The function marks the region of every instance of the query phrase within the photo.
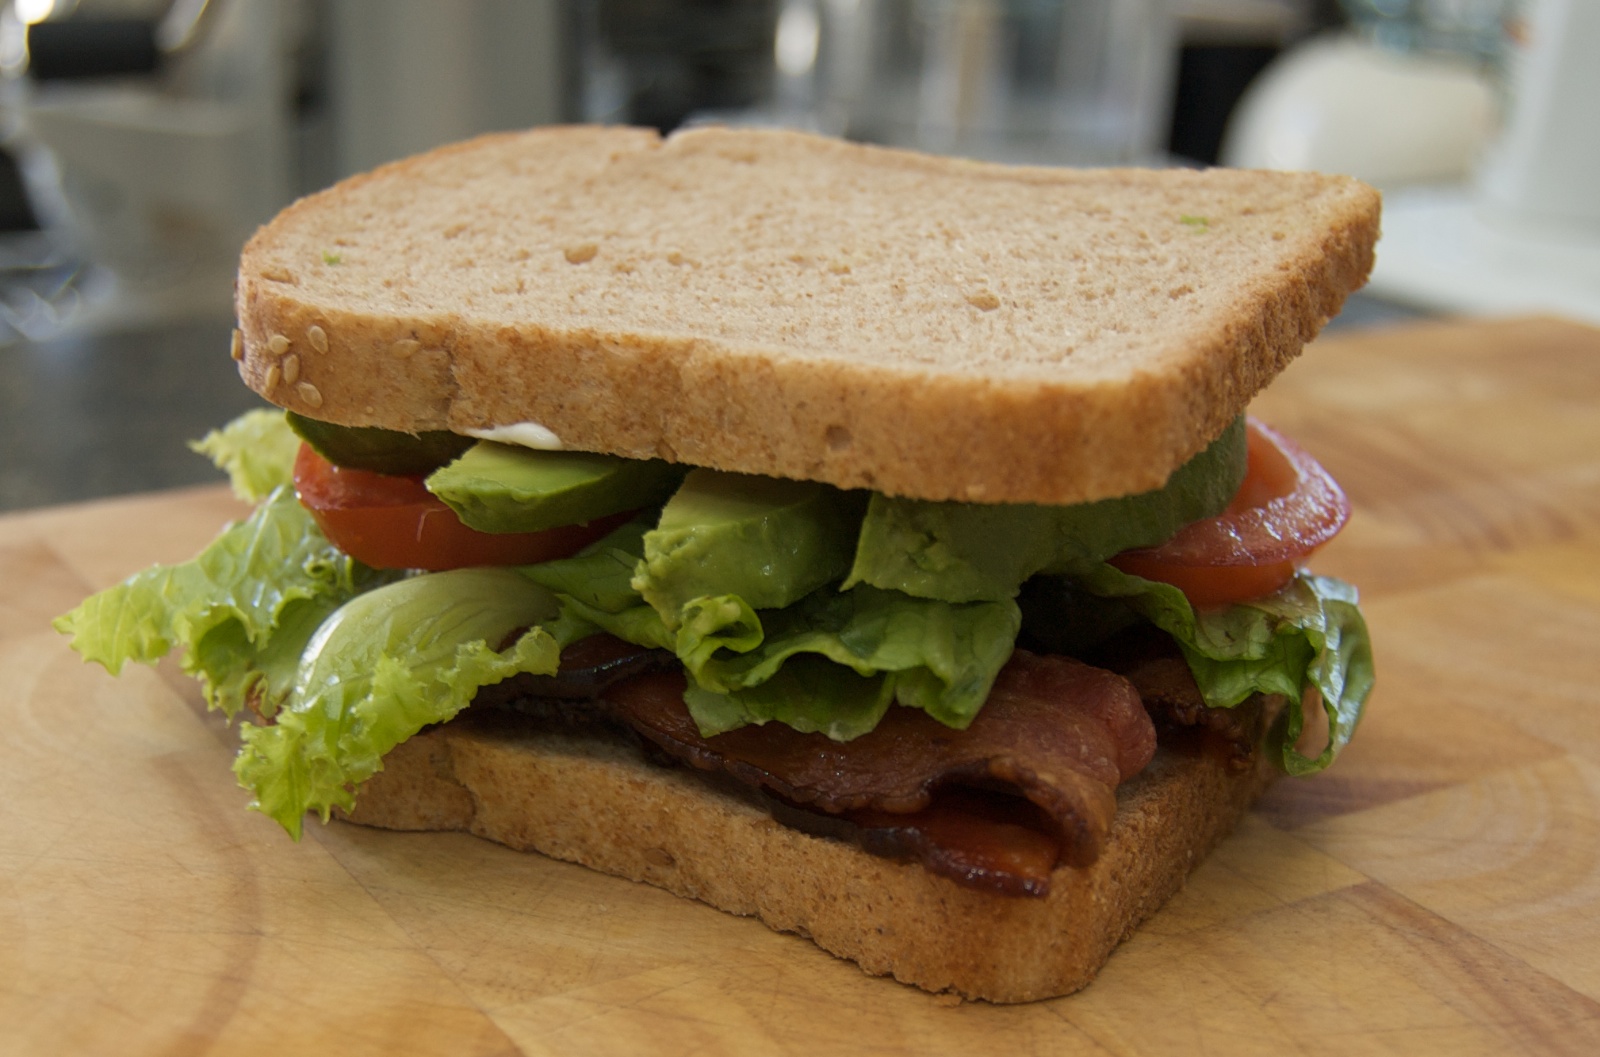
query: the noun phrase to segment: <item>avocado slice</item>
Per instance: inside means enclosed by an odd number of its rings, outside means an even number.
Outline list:
[[[327,460],[337,466],[393,475],[419,475],[428,473],[453,459],[475,443],[472,438],[445,431],[427,431],[416,435],[377,427],[359,427],[343,426],[307,418],[291,411],[285,413],[286,420],[296,434]]]
[[[666,499],[682,479],[686,469],[658,460],[638,460],[609,455],[571,451],[547,451],[479,440],[454,461],[430,474],[425,483],[428,489],[452,508],[465,524],[480,531],[494,533],[533,532],[560,526],[585,523],[612,514],[654,506]]]
[[[736,594],[754,610],[782,608],[791,604],[817,588],[841,577],[849,569],[866,494],[846,492],[824,484],[694,469],[665,506],[657,528],[644,536],[644,556],[632,585],[658,611],[669,628],[677,628],[683,606],[695,598]]]
[[[1022,582],[1039,573],[1072,573],[1128,549],[1162,543],[1187,523],[1221,513],[1237,491],[1246,471],[1246,432],[1242,415],[1205,449],[1176,470],[1163,488],[1130,496],[1064,506],[1017,504],[989,505],[928,501],[873,495],[863,523],[854,562],[845,588],[861,583],[947,602],[1002,601],[1015,597]]]

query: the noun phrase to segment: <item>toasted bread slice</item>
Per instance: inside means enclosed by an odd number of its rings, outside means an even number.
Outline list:
[[[1366,280],[1378,231],[1379,195],[1353,179],[1296,173],[1020,169],[937,158],[788,132],[703,129],[661,139],[647,130],[564,127],[481,138],[387,166],[296,203],[259,231],[243,252],[237,287],[243,377],[266,398],[316,419],[413,431],[538,423],[566,446],[941,500],[1066,503],[1152,490],[1219,433]]]
[[[1161,749],[1148,769],[1118,789],[1118,812],[1104,853],[1088,868],[1059,867],[1044,898],[1003,896],[959,886],[916,865],[877,858],[850,844],[780,826],[758,800],[691,771],[648,763],[637,747],[603,736],[534,730],[505,714],[474,712],[405,742],[384,759],[384,769],[363,787],[351,820],[400,830],[460,830],[671,891],[735,914],[757,916],[774,930],[798,933],[874,975],[887,975],[925,989],[999,1002],[1028,1001],[1070,993],[1088,984],[1117,945],[1179,888],[1189,872],[1235,825],[1275,772],[1258,754],[1254,770],[1231,767],[1226,753]]]

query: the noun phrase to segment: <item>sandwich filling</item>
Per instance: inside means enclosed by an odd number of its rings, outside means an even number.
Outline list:
[[[747,727],[706,738],[682,705],[687,680],[666,651],[644,651],[602,633],[565,649],[556,676],[520,676],[482,691],[473,706],[509,709],[566,727],[590,728],[607,721],[626,730],[667,760],[724,777],[764,796],[775,817],[794,827],[848,840],[880,855],[912,861],[970,887],[1014,895],[1045,895],[1056,864],[1088,865],[1098,857],[1116,811],[1115,787],[1145,769],[1156,749],[1156,730],[1135,686],[1115,673],[1068,658],[1016,650],[1002,669],[976,719],[958,735],[919,709],[892,708],[874,729],[846,743],[779,724]]]
[[[1266,736],[1266,750],[1291,775],[1322,770],[1349,740],[1372,682],[1371,650],[1352,587],[1301,570],[1306,557],[1340,528],[1349,507],[1322,468],[1270,429],[1239,420],[1154,492],[1064,507],[931,502],[615,457],[335,426],[255,411],[199,443],[257,509],[188,563],[141,572],[57,620],[78,651],[116,673],[128,660],[151,663],[176,647],[213,708],[251,715],[235,770],[257,807],[298,837],[306,811],[347,810],[393,746],[471,706],[569,698],[582,647],[650,661],[577,695],[685,765],[726,773],[774,798],[780,818],[830,833],[844,828],[867,849],[916,860],[957,880],[1016,894],[1043,894],[1052,868],[1093,862],[1115,811],[1115,787],[1143,769],[1156,745],[1152,712],[1166,724],[1213,726],[1255,740],[1254,721],[1218,719],[1270,695],[1287,702]],[[1117,657],[1123,642],[1155,639],[1158,655],[1102,669],[1073,658]],[[1309,711],[1320,705],[1328,740],[1313,756],[1298,748]],[[977,837],[1017,823],[1025,834],[985,860]]]

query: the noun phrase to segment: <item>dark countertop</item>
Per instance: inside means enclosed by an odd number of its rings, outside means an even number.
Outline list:
[[[219,481],[220,477],[206,459],[190,452],[185,444],[247,409],[266,405],[241,384],[228,353],[231,325],[226,319],[171,325],[141,332],[68,338],[0,347],[0,512]],[[1357,294],[1329,331],[1378,326],[1415,318],[1415,313]]]

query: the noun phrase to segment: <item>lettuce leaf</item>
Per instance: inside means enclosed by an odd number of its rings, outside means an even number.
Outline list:
[[[320,626],[300,659],[290,699],[271,725],[242,729],[243,746],[234,768],[241,784],[256,795],[251,806],[274,818],[298,840],[305,812],[315,809],[326,822],[332,807],[352,808],[357,786],[379,771],[383,755],[428,725],[446,721],[468,705],[480,688],[523,672],[554,673],[562,644],[540,624],[557,616],[557,604],[550,592],[510,569],[474,568],[417,576],[373,590],[348,602]],[[519,637],[502,651],[494,647],[515,633]]]
[[[199,678],[209,705],[231,717],[255,695],[262,715],[271,715],[288,693],[299,654],[324,618],[357,594],[390,578],[350,559],[328,542],[288,487],[278,486],[246,521],[231,525],[196,558],[180,565],[153,567],[91,597],[53,623],[85,659],[101,664],[115,676],[128,661],[152,664],[175,648],[183,647],[182,669]]]
[[[223,427],[190,444],[191,449],[210,458],[214,464],[228,474],[235,494],[245,502],[258,502],[265,498],[277,487],[291,483],[293,466],[301,441],[289,426],[282,410],[262,408],[244,413]]]
[[[631,583],[643,550],[643,537],[652,527],[642,520],[627,523],[573,557],[522,568],[522,574],[555,593],[562,607],[558,623],[573,642],[585,626],[591,632],[603,630],[625,641],[654,648],[674,649],[675,636],[667,630],[657,611],[645,602]]]
[[[922,709],[959,730],[969,725],[1010,653],[1021,617],[1012,601],[955,605],[861,585],[848,592],[825,586],[786,608],[756,610],[740,595],[702,596],[682,605],[674,630],[633,586],[648,526],[635,522],[620,529],[576,557],[525,568],[523,574],[556,592],[563,608],[560,625],[568,636],[585,625],[642,645],[671,649],[685,665],[691,684],[685,700],[702,733],[708,736],[748,724],[778,720],[803,731],[823,731],[836,740],[847,740],[871,730],[891,701]]]
[[[719,733],[734,716],[738,725],[778,719],[803,731],[821,730],[836,740],[848,740],[871,730],[891,700],[923,710],[949,727],[965,730],[983,704],[1001,667],[1009,660],[1021,617],[1014,602],[954,605],[858,585],[853,591],[818,590],[792,607],[756,614],[736,599],[703,599],[690,606],[676,645],[699,693],[685,697],[704,733]],[[844,677],[849,673],[861,678],[884,677],[888,685],[874,690]],[[830,691],[842,694],[838,709],[814,687],[826,677]],[[771,682],[804,655],[808,663],[774,687]],[[824,676],[811,657],[824,659],[840,670]],[[708,694],[722,694],[734,700],[712,704]],[[708,635],[717,648],[707,650],[699,637]],[[861,701],[870,696],[878,703],[871,709],[862,707]]]
[[[1184,655],[1208,706],[1233,707],[1255,693],[1282,694],[1292,703],[1269,736],[1269,747],[1289,775],[1304,775],[1325,769],[1353,736],[1375,678],[1370,640],[1354,588],[1337,579],[1301,574],[1274,595],[1223,608],[1196,611],[1178,588],[1130,575],[1104,564],[1078,577],[1084,588],[1102,597],[1119,598],[1174,638]],[[1316,757],[1306,757],[1296,747],[1304,727],[1307,687],[1320,699],[1328,724],[1328,742]]]
[[[889,675],[861,675],[851,668],[815,654],[793,656],[765,682],[729,692],[710,691],[690,683],[684,701],[704,736],[770,721],[780,722],[803,732],[821,732],[837,741],[846,741],[873,730],[895,698],[895,680]]]

